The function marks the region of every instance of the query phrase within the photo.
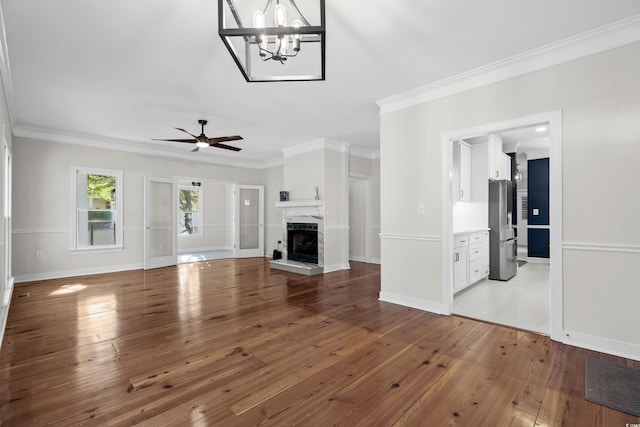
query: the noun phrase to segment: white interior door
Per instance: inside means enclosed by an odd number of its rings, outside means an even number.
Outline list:
[[[170,179],[151,177],[145,177],[144,232],[145,243],[144,248],[144,270],[177,264],[177,194],[175,181]]]
[[[264,257],[264,187],[253,185],[238,185],[235,192],[236,196],[236,228],[235,257]]]

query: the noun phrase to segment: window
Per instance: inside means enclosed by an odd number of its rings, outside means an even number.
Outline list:
[[[179,237],[198,236],[202,236],[202,217],[201,213],[202,199],[202,193],[200,183],[196,183],[192,186],[179,186]]]
[[[122,171],[103,169],[83,168],[73,167],[74,196],[74,223],[75,245],[74,249],[79,250],[112,249],[122,247],[123,236],[121,218],[121,193]]]

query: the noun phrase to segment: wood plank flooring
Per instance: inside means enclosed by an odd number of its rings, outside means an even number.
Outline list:
[[[586,356],[603,358],[636,367],[640,363],[555,343],[543,336],[454,316],[446,317],[379,301],[380,266],[353,262],[351,270],[310,277],[270,269],[265,258],[207,261],[148,271],[135,271],[17,284],[0,358],[0,424],[12,426],[140,425],[155,426],[426,426],[624,426],[640,419],[584,400],[584,371]]]

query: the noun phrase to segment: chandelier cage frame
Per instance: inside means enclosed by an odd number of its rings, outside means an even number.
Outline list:
[[[304,81],[325,81],[325,38],[325,0],[301,0],[307,5],[312,4],[318,8],[313,10],[315,19],[311,19],[312,23],[302,14],[295,0],[266,0],[263,13],[281,4],[290,4],[289,12],[299,21],[295,27],[288,23],[284,26],[265,26],[260,28],[245,26],[242,18],[248,21],[246,10],[241,12],[235,3],[249,3],[244,0],[218,0],[218,23],[219,35],[247,82]],[[282,40],[294,49],[284,49],[288,54],[280,56],[278,47]],[[276,50],[264,49],[268,44],[264,40],[274,44]],[[265,70],[276,70],[279,72],[268,74]],[[302,69],[306,64],[310,64],[308,69]]]

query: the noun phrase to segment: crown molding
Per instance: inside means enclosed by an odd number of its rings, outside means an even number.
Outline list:
[[[624,19],[520,54],[480,67],[398,94],[377,101],[381,114],[388,113],[501,81],[543,69],[573,60],[640,41],[640,13]]]
[[[225,156],[205,153],[197,153],[197,158],[190,152],[186,152],[160,143],[156,146],[152,146],[147,142],[110,138],[86,134],[75,134],[48,129],[22,126],[14,126],[13,132],[14,136],[25,138],[104,149],[135,153],[161,157],[176,158],[204,163],[253,169],[260,169],[264,168],[263,162],[239,159]]]
[[[367,148],[359,146],[351,145],[349,148],[349,154],[358,157],[371,160],[380,158],[380,150],[374,150]]]
[[[349,144],[335,140],[325,138],[322,138],[287,148],[281,149],[285,158],[319,150],[331,150],[341,152],[348,152]]]

